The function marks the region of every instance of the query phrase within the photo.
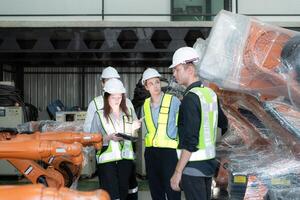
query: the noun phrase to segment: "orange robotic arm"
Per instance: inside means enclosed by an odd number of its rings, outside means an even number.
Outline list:
[[[253,18],[237,15],[222,10],[216,18],[213,29],[210,34],[210,38],[205,45],[205,51],[202,59],[198,66],[200,75],[205,80],[216,83],[217,85],[225,90],[235,91],[250,94],[262,101],[271,100],[277,97],[283,97],[295,106],[300,105],[300,86],[299,82],[300,72],[299,64],[300,52],[300,34],[294,31],[267,24]],[[201,45],[201,40],[195,43],[195,48]]]
[[[54,188],[47,188],[42,185],[26,185],[22,186],[0,186],[0,197],[7,200],[21,200],[19,199],[26,200],[110,200],[108,193],[103,190],[98,190],[91,192],[81,192],[73,190],[66,188],[62,188],[58,189]]]
[[[54,156],[53,156],[44,159],[42,160],[52,166],[63,175],[64,180],[65,184],[66,187],[70,187],[75,180],[80,176],[80,174],[82,167],[82,156],[78,157],[55,156]]]
[[[1,145],[2,149],[0,147],[0,157],[11,158],[20,158],[24,159],[41,160],[49,165],[54,167],[54,169],[44,169],[39,165],[33,161],[25,161],[21,160],[17,163],[16,159],[12,162],[10,158],[10,161],[11,163],[30,180],[34,183],[37,183],[37,180],[48,183],[44,185],[61,187],[61,185],[70,186],[76,178],[80,175],[82,164],[83,156],[81,152],[81,144],[85,146],[95,145],[93,146],[98,149],[102,147],[102,139],[101,134],[80,133],[66,132],[47,132],[43,133],[37,132],[33,134],[21,134],[3,133],[2,131],[1,139],[5,145]],[[60,175],[56,180],[52,175],[52,171],[55,169],[56,174],[58,172],[63,176],[64,182],[62,183]],[[29,167],[34,165],[35,173],[27,174],[26,176],[25,172]],[[15,144],[15,148],[10,149],[7,145],[12,145]],[[42,180],[46,179],[46,181]]]
[[[53,156],[51,155],[60,156],[66,155],[73,156],[80,156],[81,154],[82,149],[82,145],[78,143],[70,144],[66,144],[58,142],[52,141],[41,141],[37,140],[19,141],[12,140],[10,141],[0,141],[0,158],[17,158],[22,159],[41,160],[48,157]]]
[[[66,144],[58,142],[52,141],[40,141],[36,140],[18,141],[13,140],[11,141],[0,141],[0,158],[8,158],[10,163],[13,165],[22,173],[33,183],[44,183],[45,185],[59,187],[64,186],[65,182],[70,183],[69,179],[64,180],[64,176],[63,176],[56,170],[62,171],[67,170],[62,164],[58,166],[57,170],[52,167],[48,167],[45,169],[32,160],[41,160],[48,159],[48,157],[55,156],[60,157],[65,159],[60,159],[62,163],[68,161],[70,169],[73,162],[77,164],[76,170],[77,168],[76,174],[80,173],[81,167],[82,157],[81,150],[82,146],[78,143],[70,144]],[[21,160],[23,159],[31,159],[29,160]]]
[[[8,159],[7,161],[9,162],[18,169],[18,171],[22,173],[25,177],[33,183],[35,184],[40,183],[44,184],[46,186],[59,188],[64,186],[65,185],[65,181],[63,175],[51,166],[49,166],[45,169],[40,165],[34,161],[30,160],[16,159]]]
[[[22,141],[27,140],[33,140],[54,141],[58,141],[64,143],[70,144],[75,142],[79,142],[80,143],[84,146],[91,146],[93,145],[96,149],[100,149],[102,146],[102,138],[101,134],[82,133],[66,132],[42,132],[44,133],[38,132],[36,132],[32,134],[23,134],[11,135],[7,136],[8,139],[12,137],[16,137],[13,139]]]

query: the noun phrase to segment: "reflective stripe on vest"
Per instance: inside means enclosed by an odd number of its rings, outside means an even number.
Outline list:
[[[178,144],[177,138],[175,139],[170,138],[167,133],[168,127],[168,122],[171,103],[172,97],[172,95],[168,94],[164,94],[160,108],[159,113],[157,126],[156,128],[152,117],[150,97],[146,99],[143,107],[144,111],[145,118],[145,122],[147,129],[148,132],[145,136],[145,146],[148,147],[154,147],[173,148],[177,148]]]
[[[124,143],[122,148],[121,153],[123,159],[132,160],[135,158],[134,151],[133,152],[132,142],[128,140],[124,140]]]
[[[206,160],[214,158],[216,153],[215,146],[217,129],[218,109],[217,96],[214,91],[209,88],[204,87],[193,87],[189,92],[195,93],[199,98],[201,105],[201,124],[199,134],[199,142],[197,146],[198,151],[192,153],[191,157],[190,157],[189,161],[197,161]],[[181,150],[177,150],[178,156],[180,159]]]
[[[122,159],[120,151],[120,146],[119,142],[111,141],[110,140],[109,145],[106,151],[101,153],[101,151],[98,151],[96,155],[97,161],[97,163],[106,163],[114,161],[117,161]]]
[[[109,162],[116,161],[123,159],[133,160],[134,158],[134,154],[132,146],[132,142],[128,140],[124,140],[123,144],[122,146],[120,142],[118,142],[111,140],[110,139],[109,144],[107,150],[101,153],[101,151],[98,151],[96,155],[97,161],[97,163],[105,163]],[[114,125],[111,119],[109,117],[108,121],[104,116],[103,110],[98,110],[100,111],[97,111],[102,126],[106,133],[104,134],[111,134],[116,132]],[[129,130],[130,128],[125,127],[127,126],[131,126],[132,124],[132,118],[130,115],[129,120],[127,117],[123,117],[124,131],[125,129]],[[130,120],[131,118],[131,122],[130,124]]]
[[[97,111],[103,108],[103,97],[101,96],[97,96],[99,97],[95,97],[94,100],[93,99],[96,108],[96,112]]]

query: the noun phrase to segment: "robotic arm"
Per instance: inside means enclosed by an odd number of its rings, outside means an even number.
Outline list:
[[[48,160],[48,157],[63,157],[62,161],[67,160],[72,163],[72,160],[78,160],[75,162],[77,166],[81,166],[82,158],[81,150],[82,146],[78,143],[70,144],[66,144],[58,142],[51,141],[28,140],[24,142],[11,140],[13,141],[0,141],[0,158],[7,158],[9,162],[13,165],[22,173],[33,183],[42,183],[48,186],[55,187],[59,188],[65,185],[65,181],[69,181],[59,172],[63,171],[59,166],[56,168],[49,165],[44,168],[33,160]]]
[[[64,185],[65,186],[70,187],[75,179],[79,177],[81,171],[83,158],[81,151],[82,151],[82,146],[93,146],[98,149],[102,147],[102,139],[101,134],[80,133],[64,132],[48,132],[44,133],[36,132],[33,134],[14,134],[6,132],[0,134],[2,141],[0,141],[1,145],[0,150],[0,157],[9,159],[9,162],[13,165],[30,180],[34,183],[42,183],[49,186],[53,186],[58,188]],[[42,160],[45,164],[44,168],[33,160]],[[29,168],[34,172],[27,173]]]
[[[77,142],[81,143],[84,147],[87,146],[91,146],[93,145],[96,149],[100,149],[102,146],[102,138],[101,134],[95,134],[80,132],[82,133],[66,132],[42,132],[44,133],[39,132],[35,132],[31,134],[11,134],[7,133],[2,136],[7,138],[5,139],[9,139],[14,138],[14,140],[18,140],[22,141],[29,140],[53,141],[58,141],[64,143],[70,144],[76,142]]]
[[[82,200],[110,200],[108,193],[103,190],[98,190],[90,192],[81,192],[72,190],[68,188],[57,188],[45,187],[42,185],[38,184],[36,185],[13,186],[0,186],[0,196],[3,197],[8,200],[20,200],[18,199],[27,200]]]
[[[19,159],[8,159],[7,161],[17,168],[19,172],[20,172],[29,180],[34,184],[36,184],[40,183],[48,187],[60,188],[65,186],[65,180],[63,175],[53,167],[49,165],[46,169],[44,168],[36,162],[31,160]]]

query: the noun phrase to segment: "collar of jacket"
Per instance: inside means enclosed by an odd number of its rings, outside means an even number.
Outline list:
[[[203,87],[203,85],[201,81],[197,81],[193,83],[187,87],[184,93],[185,96],[188,92],[190,90],[195,87]]]

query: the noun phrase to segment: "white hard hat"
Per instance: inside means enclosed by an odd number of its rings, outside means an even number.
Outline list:
[[[160,77],[162,76],[158,73],[158,71],[152,68],[150,68],[146,69],[143,73],[142,80],[142,84],[144,85],[146,80],[151,79],[149,78]]]
[[[172,63],[172,65],[168,68],[173,68],[178,65],[181,64],[185,64],[193,62],[194,63],[198,62],[200,60],[199,56],[195,50],[196,49],[194,49],[190,47],[183,47],[176,50],[173,56]]]
[[[113,94],[122,93],[126,93],[126,90],[123,84],[119,79],[113,78],[111,79],[110,79],[106,82],[105,83],[103,90],[108,93]]]
[[[108,67],[106,67],[102,72],[101,78],[103,79],[114,78],[120,78],[120,77],[116,69],[110,66]]]

